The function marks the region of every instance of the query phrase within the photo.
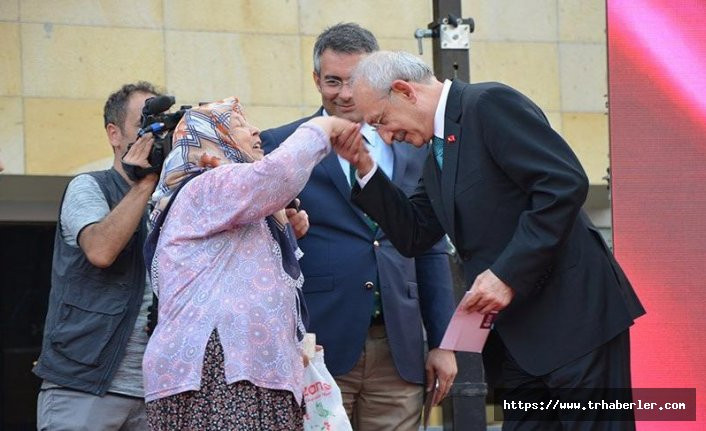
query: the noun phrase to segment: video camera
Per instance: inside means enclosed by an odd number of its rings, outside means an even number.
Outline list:
[[[172,139],[174,130],[186,111],[192,107],[189,105],[182,105],[178,111],[173,113],[166,112],[176,102],[173,96],[164,95],[160,96],[151,97],[146,100],[142,110],[141,127],[138,133],[138,138],[147,133],[152,133],[154,136],[154,142],[148,160],[150,167],[146,168],[129,164],[122,163],[124,169],[129,178],[134,181],[138,180],[153,172],[160,172],[165,159],[171,150],[172,146]]]

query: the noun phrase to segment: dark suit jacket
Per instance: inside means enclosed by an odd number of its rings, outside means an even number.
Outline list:
[[[469,84],[453,81],[445,110],[445,141],[442,171],[431,155],[426,162],[422,180],[414,195],[409,200],[377,171],[363,190],[354,186],[353,200],[383,227],[402,254],[412,256],[424,251],[447,232],[464,262],[464,270],[469,288],[477,275],[488,268],[516,292],[512,303],[497,318],[495,328],[511,355],[527,372],[537,375],[545,374],[596,348],[630,326],[644,311],[630,284],[596,229],[581,209],[588,191],[588,182],[580,163],[566,142],[552,130],[540,109],[520,92],[498,83]]]
[[[418,384],[424,382],[424,351],[422,317],[427,333],[429,348],[438,347],[454,308],[451,278],[445,241],[439,243],[416,259],[406,258],[398,253],[381,230],[375,235],[365,222],[362,213],[350,200],[350,186],[335,153],[331,152],[313,171],[306,186],[300,195],[302,208],[309,214],[310,230],[299,242],[304,255],[300,262],[305,279],[303,290],[309,314],[309,331],[316,333],[318,343],[324,346],[327,366],[333,375],[341,375],[350,371],[360,357],[369,327],[373,304],[373,290],[364,288],[365,283],[379,278],[386,331],[394,362],[402,379]],[[394,162],[392,183],[410,195],[416,187],[428,151],[400,143],[393,144]],[[308,118],[260,133],[265,151],[271,152]]]

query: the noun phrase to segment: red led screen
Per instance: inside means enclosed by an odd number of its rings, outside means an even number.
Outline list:
[[[697,421],[693,422],[638,422],[638,430],[706,430],[706,261],[706,0],[608,0],[608,54],[612,205],[615,253],[634,285],[648,312],[631,328],[633,387],[650,388],[696,387]]]

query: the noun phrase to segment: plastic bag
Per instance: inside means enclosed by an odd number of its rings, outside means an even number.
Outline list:
[[[350,431],[352,428],[342,402],[341,392],[332,376],[325,366],[323,350],[316,352],[304,371],[304,392],[303,396],[306,410],[304,417],[304,431]]]

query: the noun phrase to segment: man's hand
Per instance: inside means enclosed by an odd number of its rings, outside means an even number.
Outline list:
[[[287,218],[293,229],[296,237],[298,239],[302,238],[307,232],[310,226],[309,222],[308,215],[305,210],[298,210],[294,208],[286,208],[285,211]]]
[[[147,133],[137,139],[134,144],[132,144],[122,158],[124,163],[145,168],[151,167],[148,161],[148,158],[154,142],[154,137],[151,133]]]
[[[358,171],[360,176],[363,176],[371,170],[374,164],[365,147],[363,139],[360,130],[361,125],[357,123],[353,123],[347,120],[333,116],[316,117],[309,120],[309,122],[320,126],[329,135],[333,149],[340,155],[354,165]]]
[[[455,356],[453,351],[436,348],[429,351],[425,367],[426,373],[426,391],[429,392],[433,389],[437,379],[439,385],[435,393],[432,401],[432,405],[438,405],[447,395],[450,390],[457,373],[457,368]]]
[[[336,139],[332,139],[332,147],[337,153],[339,155],[355,166],[359,176],[363,177],[368,174],[373,167],[374,163],[362,139],[344,139],[338,138]]]
[[[514,291],[494,274],[489,268],[477,276],[473,284],[461,301],[460,307],[469,313],[477,311],[483,314],[500,311],[509,305],[514,296]]]
[[[137,139],[135,143],[131,145],[122,158],[123,166],[127,174],[134,182],[133,187],[141,188],[151,194],[155,187],[159,178],[159,172],[150,173],[141,178],[136,178],[131,175],[137,175],[128,172],[129,168],[127,165],[136,166],[140,168],[146,169],[151,167],[148,160],[154,141],[154,137],[150,132]]]

